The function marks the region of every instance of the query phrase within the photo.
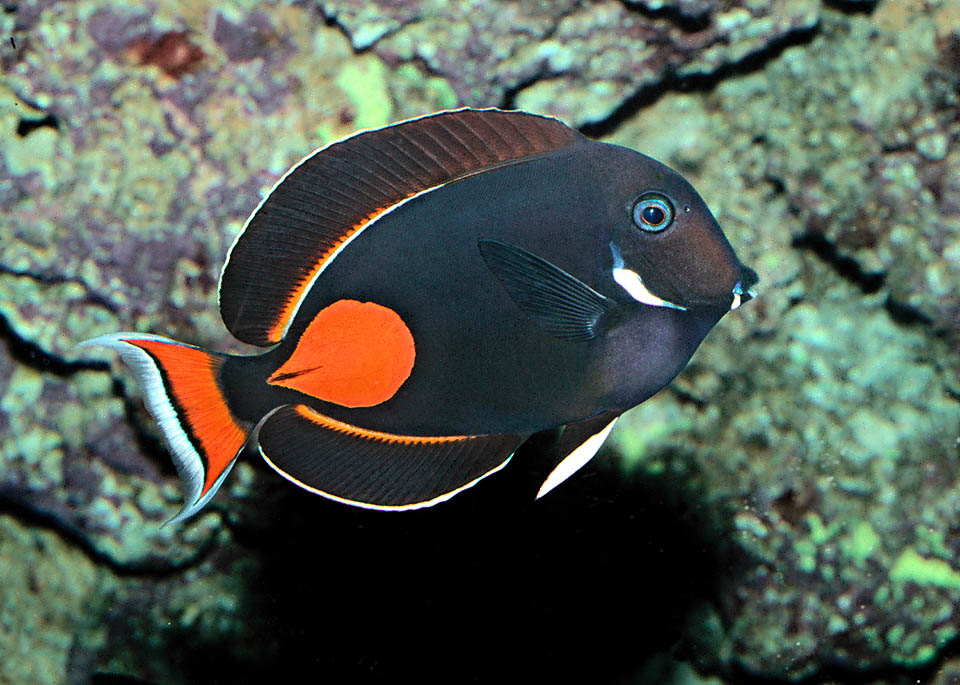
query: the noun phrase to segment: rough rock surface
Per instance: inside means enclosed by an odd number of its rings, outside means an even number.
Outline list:
[[[326,13],[344,27],[355,48],[379,55],[389,64],[420,60],[431,72],[447,79],[463,104],[478,106],[504,102],[505,98],[520,108],[550,113],[576,125],[604,120],[630,96],[669,77],[712,74],[815,26],[822,5],[814,0],[775,0],[771,2],[719,2],[715,0],[683,0],[679,2],[639,2],[564,0],[496,3],[474,0],[447,2],[421,0],[399,3],[391,1],[335,0],[321,3]]]
[[[958,666],[935,658],[960,627],[960,549],[957,545],[960,437],[960,10],[949,0],[822,3],[809,0],[722,3],[709,0],[518,2],[148,2],[24,0],[0,13],[0,509],[0,604],[0,682],[84,681],[96,669],[182,683],[194,664],[150,658],[196,641],[221,644],[243,664],[280,649],[248,601],[261,560],[239,541],[246,526],[267,526],[261,504],[274,496],[271,477],[241,463],[207,513],[183,526],[159,527],[178,508],[179,486],[129,375],[104,352],[76,354],[76,341],[117,330],[154,332],[212,348],[239,350],[216,316],[216,280],[229,243],[262,192],[292,163],[316,146],[361,128],[462,104],[516,106],[554,114],[670,163],[697,185],[742,257],[762,275],[762,297],[721,323],[674,386],[623,419],[607,456],[624,464],[626,482],[666,483],[705,515],[732,571],[717,580],[717,596],[690,615],[675,678],[692,678],[691,664],[715,678],[850,676],[893,682],[916,673],[947,683]],[[635,670],[663,682],[662,662]]]
[[[957,307],[960,302],[960,198],[951,164],[960,148],[957,67],[950,62],[958,25],[956,9],[946,4],[927,14],[890,2],[870,16],[826,16],[811,44],[791,48],[758,73],[726,79],[705,95],[667,95],[618,128],[611,138],[639,147],[685,171],[703,193],[732,241],[761,274],[764,294],[738,317],[725,318],[672,389],[629,414],[616,438],[624,456],[646,474],[684,481],[694,500],[716,508],[743,566],[725,582],[724,601],[696,618],[710,629],[692,629],[695,660],[712,671],[794,678],[814,675],[825,667],[845,674],[922,666],[960,632],[960,555],[955,524],[960,480],[960,400]],[[664,135],[661,121],[681,122],[679,135]]]

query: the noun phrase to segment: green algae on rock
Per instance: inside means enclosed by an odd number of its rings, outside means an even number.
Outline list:
[[[257,614],[245,610],[243,598],[253,569],[249,561],[236,561],[212,555],[177,576],[139,575],[121,567],[109,567],[89,551],[72,544],[57,532],[28,524],[5,514],[0,516],[0,606],[4,619],[0,624],[0,678],[4,682],[55,685],[73,680],[87,680],[92,673],[137,673],[154,682],[183,682],[176,660],[152,658],[157,651],[166,652],[193,640],[217,640],[228,634],[235,642],[235,656],[260,654],[265,659],[276,646],[270,639],[250,638],[249,626],[258,624]]]
[[[603,120],[642,87],[655,87],[670,75],[697,76],[712,74],[797,33],[815,27],[821,4],[814,0],[791,0],[787,2],[680,2],[634,3],[637,7],[613,0],[584,3],[574,1],[497,3],[464,1],[442,3],[418,0],[400,3],[389,1],[332,0],[324,3],[325,11],[345,29],[357,49],[376,53],[389,63],[422,59],[431,72],[448,80],[464,105],[483,106],[501,102],[509,95],[517,106],[558,116],[574,126]],[[656,14],[667,7],[676,12]]]
[[[895,561],[890,570],[890,579],[896,583],[905,583],[910,582],[920,585],[927,585],[952,590],[960,590],[960,570],[954,569],[945,561],[941,559],[931,559],[920,555],[912,548],[907,548]]]
[[[26,58],[7,65],[0,101],[0,126],[8,132],[0,149],[0,162],[7,171],[0,231],[13,239],[0,241],[0,311],[15,337],[70,363],[75,342],[96,332],[124,328],[191,329],[204,337],[194,341],[222,347],[232,344],[215,316],[216,280],[222,255],[263,187],[312,147],[393,116],[384,64],[371,54],[355,61],[348,43],[337,30],[325,26],[318,12],[278,6],[271,13],[222,9],[238,27],[252,21],[267,46],[259,54],[238,53],[222,32],[209,35],[200,6],[181,17],[178,3],[159,3],[153,13],[95,2],[51,3],[22,31],[32,47]],[[57,418],[39,415],[45,406],[69,402],[63,393],[70,381],[44,376],[41,403],[19,403],[9,414],[9,439],[19,446],[12,454],[41,455],[41,446],[62,441],[50,433]],[[162,36],[186,30],[205,58],[190,70],[168,70],[128,53],[145,36]],[[95,436],[111,422],[125,424],[126,411],[109,386],[98,400],[70,401],[60,432],[85,424]],[[109,459],[112,451],[142,454],[134,430],[118,431],[84,460],[74,446],[65,453],[68,462],[93,466],[90,483],[102,480],[96,456]],[[139,544],[108,545],[123,563],[170,553],[165,531],[154,550]],[[450,102],[444,90],[434,82],[418,94],[422,112]],[[36,483],[57,515],[66,512],[49,477]],[[53,115],[58,126],[37,128],[21,138],[16,133],[20,122],[37,120]],[[166,477],[143,455],[135,469],[158,481]],[[100,501],[93,520],[126,520]],[[61,470],[54,450],[42,463],[50,475]],[[160,511],[144,515],[147,527],[166,517]],[[261,113],[256,127],[249,127],[251,110]],[[42,139],[46,157],[36,154]]]
[[[882,3],[877,17],[826,13],[811,45],[792,47],[757,72],[724,80],[708,95],[668,94],[624,123],[611,137],[651,150],[683,171],[703,193],[733,241],[744,248],[768,287],[743,319],[720,326],[669,391],[624,418],[612,437],[625,453],[663,417],[684,416],[690,427],[646,444],[637,466],[652,477],[679,477],[691,489],[690,500],[729,520],[737,550],[749,560],[745,577],[727,588],[725,638],[696,649],[701,668],[722,670],[731,661],[756,674],[795,678],[816,673],[824,661],[840,660],[852,669],[928,662],[955,633],[960,597],[955,589],[904,580],[911,545],[932,562],[933,577],[950,583],[941,564],[955,557],[960,415],[958,400],[957,288],[941,287],[960,266],[954,256],[960,194],[945,175],[958,142],[956,123],[947,113],[955,97],[947,84],[957,80],[940,60],[933,27],[939,14],[896,3]],[[943,158],[935,163],[908,136],[893,144],[905,122],[923,119],[925,130],[945,132]],[[825,248],[788,252],[780,248],[816,231],[839,261],[831,262]],[[883,274],[877,293],[868,293],[849,265]],[[903,301],[923,314],[904,317],[893,303]],[[663,136],[662,121],[691,135]],[[840,234],[854,229],[871,238],[858,242]],[[888,70],[897,71],[896,87],[887,90]],[[825,220],[811,219],[826,206]],[[857,120],[869,111],[870,126]]]

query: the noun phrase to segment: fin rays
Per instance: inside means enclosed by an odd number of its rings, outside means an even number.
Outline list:
[[[229,330],[242,341],[263,346],[280,341],[316,278],[356,234],[405,201],[444,184],[493,167],[571,145],[582,139],[581,135],[555,119],[517,112],[466,109],[440,113],[357,134],[314,152],[286,173],[249,219],[231,249],[221,278],[220,297],[221,315]]]
[[[158,336],[133,333],[119,333],[99,337],[80,343],[83,347],[100,345],[116,350],[133,371],[141,387],[147,408],[158,424],[172,457],[184,490],[183,509],[166,523],[183,520],[197,513],[216,493],[246,442],[250,426],[240,423],[230,413],[215,377],[224,357]]]
[[[524,249],[498,240],[482,239],[477,243],[482,256],[490,269],[519,308],[533,318],[540,327],[555,337],[572,341],[590,340],[596,336],[601,318],[614,307],[611,301],[560,268]]]
[[[512,435],[442,436],[404,436],[365,429],[333,419],[303,405],[287,405],[276,411],[264,424],[259,433],[260,451],[267,463],[287,479],[310,491],[328,498],[366,508],[389,510],[404,510],[425,507],[446,500],[503,467],[525,436]]]

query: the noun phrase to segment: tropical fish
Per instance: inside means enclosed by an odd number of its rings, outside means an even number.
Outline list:
[[[224,324],[238,340],[268,349],[256,356],[225,355],[146,333],[116,333],[82,343],[112,347],[130,365],[170,450],[185,489],[185,504],[173,521],[194,515],[212,498],[246,445],[254,446],[275,471],[300,487],[333,500],[372,509],[405,510],[441,503],[505,466],[520,444],[536,432],[561,426],[561,460],[539,490],[544,495],[594,456],[620,414],[650,397],[675,377],[719,318],[753,297],[757,274],[741,264],[703,200],[686,180],[663,164],[630,149],[591,140],[553,118],[516,111],[462,109],[434,114],[355,134],[313,152],[287,171],[253,212],[230,249],[220,280],[219,305]]]

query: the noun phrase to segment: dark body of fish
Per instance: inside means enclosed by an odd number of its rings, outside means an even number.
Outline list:
[[[756,275],[740,263],[705,204],[690,184],[669,168],[633,150],[588,140],[554,120],[521,113],[464,110],[436,115],[352,138],[330,148],[346,161],[321,150],[290,171],[251,218],[232,251],[221,282],[221,309],[229,329],[249,343],[277,346],[256,357],[215,356],[212,396],[219,396],[244,442],[255,425],[261,453],[274,468],[303,487],[345,502],[377,508],[414,508],[445,499],[502,466],[520,443],[538,430],[566,425],[574,470],[594,453],[617,416],[656,393],[678,373],[719,318],[751,297]],[[176,343],[133,333],[97,339],[133,356],[146,354],[164,383],[166,401],[177,418],[189,414],[187,393],[176,393]],[[230,427],[225,456],[213,459],[203,453],[215,436],[193,438],[203,421],[178,420],[203,470],[203,482],[184,516],[206,503],[235,459],[240,436]],[[367,354],[370,363],[339,378],[335,370]],[[345,206],[325,215],[324,202]],[[483,162],[488,147],[501,157]],[[514,126],[514,139],[497,131]],[[450,130],[456,143],[441,138]],[[393,489],[391,479],[407,484]]]

